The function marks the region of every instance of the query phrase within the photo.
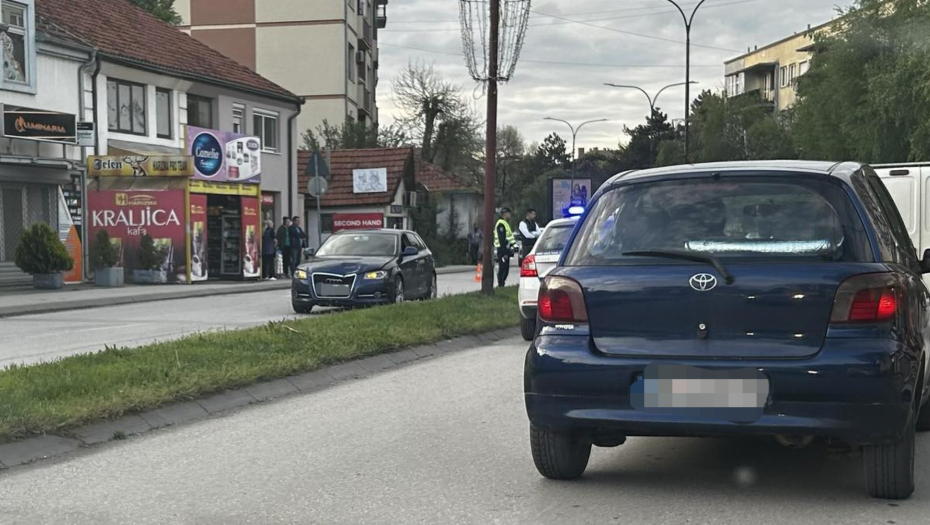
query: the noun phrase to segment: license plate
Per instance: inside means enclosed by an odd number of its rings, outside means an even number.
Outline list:
[[[646,367],[643,373],[631,386],[631,403],[635,409],[646,412],[674,415],[683,415],[738,422],[752,422],[759,419],[769,397],[770,385],[767,377],[756,369],[722,370],[711,370],[682,365],[659,365],[653,364]]]
[[[349,295],[350,291],[350,286],[339,284],[341,285],[322,283],[317,286],[319,287],[318,292],[321,297],[345,297]]]

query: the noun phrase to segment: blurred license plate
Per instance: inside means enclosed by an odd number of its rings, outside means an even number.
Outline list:
[[[770,385],[767,377],[756,369],[722,370],[711,370],[681,365],[653,365],[646,366],[642,375],[631,385],[631,405],[640,411],[673,415],[684,415],[743,422],[755,421],[760,417],[769,397]]]
[[[336,284],[320,283],[318,292],[321,297],[344,297],[348,296],[350,292],[350,288],[348,285],[340,284]]]

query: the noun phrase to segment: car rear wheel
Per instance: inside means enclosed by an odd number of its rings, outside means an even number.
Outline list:
[[[536,318],[521,318],[521,335],[525,341],[531,341],[534,339],[536,330]]]
[[[438,298],[438,279],[436,274],[434,273],[432,277],[430,286],[424,298],[426,300],[430,300]]]
[[[871,497],[875,498],[896,500],[905,499],[914,492],[915,434],[915,427],[912,421],[904,434],[896,442],[869,445],[865,447],[864,453],[865,473],[868,491]]]
[[[535,465],[540,474],[549,479],[558,480],[570,480],[578,478],[584,473],[589,460],[592,444],[574,433],[561,433],[538,428],[531,424],[530,430],[531,451]]]

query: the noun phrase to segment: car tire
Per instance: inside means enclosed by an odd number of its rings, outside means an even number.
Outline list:
[[[521,335],[525,341],[531,341],[535,338],[536,326],[536,318],[525,318],[521,317]]]
[[[311,313],[314,305],[308,305],[302,304],[292,303],[293,310],[299,314],[307,314]]]
[[[894,442],[868,445],[864,449],[864,460],[866,481],[869,494],[872,498],[899,500],[908,498],[914,490],[915,438],[915,426],[913,420],[903,435]]]
[[[430,289],[427,298],[429,300],[438,299],[438,278],[437,274],[433,273],[432,278]]]
[[[404,282],[401,276],[397,276],[394,280],[392,295],[392,302],[395,304],[403,303],[406,299]]]
[[[531,424],[530,429],[531,450],[535,465],[540,474],[549,479],[556,480],[570,480],[579,478],[584,472],[589,461],[592,444],[576,434],[555,432],[539,428]]]

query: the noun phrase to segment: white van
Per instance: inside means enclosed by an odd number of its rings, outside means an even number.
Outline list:
[[[930,163],[902,163],[898,164],[884,164],[872,166],[888,190],[896,204],[919,258],[930,248]]]

